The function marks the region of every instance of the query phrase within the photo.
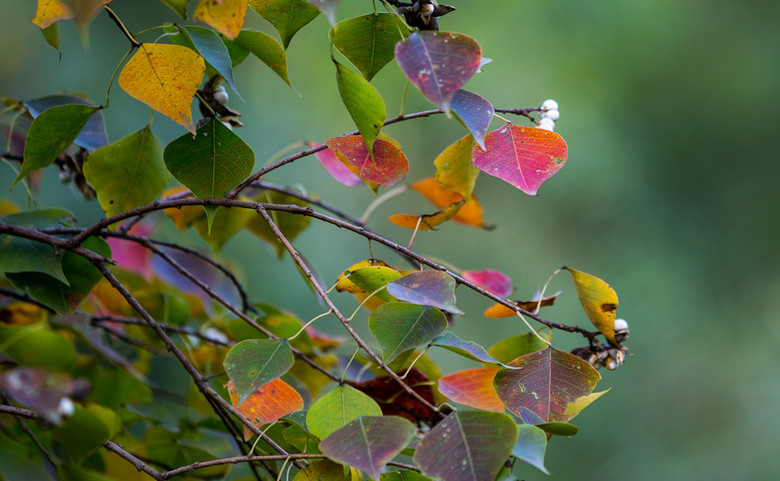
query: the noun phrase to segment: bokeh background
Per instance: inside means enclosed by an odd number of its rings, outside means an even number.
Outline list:
[[[570,145],[568,164],[532,198],[485,174],[479,178],[476,192],[496,230],[488,232],[453,224],[416,237],[414,249],[463,269],[498,268],[512,277],[519,297],[527,297],[559,266],[569,265],[610,281],[620,296],[619,316],[629,320],[631,356],[620,370],[605,373],[600,387],[613,389],[575,420],[581,431],[575,438],[554,438],[548,449],[549,477],[528,466],[523,479],[688,480],[780,480],[780,281],[777,244],[780,238],[780,157],[777,146],[780,112],[780,1],[751,2],[650,0],[645,2],[554,0],[542,2],[450,0],[458,10],[439,21],[442,29],[475,36],[492,62],[466,86],[502,108],[532,107],[551,97],[559,102],[562,115],[555,128]],[[300,97],[259,61],[250,59],[235,71],[245,105],[234,96],[231,105],[242,112],[245,126],[237,132],[255,149],[258,167],[282,148],[301,140],[320,141],[354,129],[338,96],[327,41],[328,22],[321,16],[295,36],[288,52],[291,79]],[[0,96],[28,99],[62,91],[81,91],[100,104],[111,76],[128,43],[107,17],[99,16],[90,27],[90,45],[84,49],[71,23],[61,25],[62,60],[30,22],[36,2],[7,0],[0,3]],[[245,279],[253,299],[291,310],[305,321],[322,311],[287,259],[280,261],[253,236],[240,234],[218,255]],[[401,141],[412,165],[409,181],[432,175],[435,155],[465,133],[458,124],[441,116],[388,127],[385,132]],[[366,242],[326,226],[314,225],[295,243],[325,279],[333,280],[348,265],[369,256]],[[288,185],[300,184],[323,199],[359,216],[374,197],[365,187],[346,189],[330,179],[312,157],[273,174],[271,180]],[[455,332],[488,346],[501,338],[525,331],[519,321],[484,319],[486,301],[460,288],[458,302],[468,315],[456,323]],[[111,142],[146,124],[149,110],[114,86],[106,116]],[[52,168],[43,175],[40,205],[69,207],[85,226],[103,215],[99,207],[59,184]],[[409,191],[378,208],[368,225],[402,244],[411,232],[388,223],[387,214],[432,212],[420,195]],[[155,0],[116,0],[112,6],[133,32],[179,18]],[[565,292],[545,317],[557,321],[587,325],[567,276],[558,276],[550,288]],[[385,98],[389,117],[399,112],[404,80],[397,66],[390,63],[373,81]],[[0,196],[26,205],[22,187],[9,193],[13,172],[0,164]],[[153,128],[163,144],[183,134],[182,129],[158,114]],[[342,0],[340,20],[372,10],[369,0]],[[456,357],[436,354],[446,372],[474,366]],[[432,108],[415,90],[406,101],[406,112]],[[270,26],[250,11],[247,26],[272,33]],[[582,342],[557,333],[555,343],[569,350]],[[377,246],[373,254],[395,263],[393,255]],[[338,296],[339,305],[351,313],[353,299]],[[319,327],[337,332],[326,319]],[[186,243],[199,243],[195,235],[186,235]],[[154,42],[156,32],[141,38]]]

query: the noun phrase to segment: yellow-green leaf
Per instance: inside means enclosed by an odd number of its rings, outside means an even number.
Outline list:
[[[193,15],[198,19],[209,25],[221,33],[226,37],[233,40],[237,37],[243,25],[247,8],[248,0],[222,0],[218,2],[213,0],[200,0]]]
[[[614,336],[614,328],[618,298],[616,293],[606,282],[599,278],[577,270],[565,267],[572,277],[581,303],[588,317],[597,329],[604,335],[607,340],[615,345],[620,346]]]

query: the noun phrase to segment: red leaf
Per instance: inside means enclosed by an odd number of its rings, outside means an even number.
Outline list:
[[[395,53],[396,59],[402,71],[413,84],[418,87],[425,97],[445,111],[449,111],[453,96],[479,69],[481,57],[481,48],[474,38],[465,35],[446,32],[424,31],[412,33],[407,39],[396,44]]]
[[[373,146],[373,160],[365,144],[363,138],[359,135],[332,138],[326,142],[329,148],[344,156],[354,173],[362,179],[388,187],[396,184],[404,179],[409,171],[408,160],[398,147],[392,143],[383,139],[377,139]]]
[[[504,413],[506,409],[496,393],[493,383],[499,368],[474,368],[456,372],[445,376],[438,380],[438,388],[442,395],[456,402],[482,410]]]
[[[466,280],[498,296],[503,297],[509,296],[513,292],[511,279],[499,271],[495,270],[486,269],[479,271],[462,271],[461,274]]]
[[[315,153],[315,155],[323,167],[335,180],[344,185],[351,187],[362,183],[361,179],[351,171],[339,160],[334,152],[329,148],[325,149]]]
[[[438,414],[409,394],[399,383],[389,376],[385,376],[361,382],[346,381],[347,384],[364,393],[376,401],[382,410],[384,416],[400,416],[414,423],[427,423],[431,424],[439,418]],[[418,368],[412,368],[403,381],[428,402],[435,405],[432,389],[426,376]]]
[[[559,134],[543,129],[508,124],[490,133],[485,137],[486,151],[475,147],[472,156],[473,164],[485,173],[508,182],[529,195],[535,195],[540,185],[560,170],[566,162],[568,146]]]

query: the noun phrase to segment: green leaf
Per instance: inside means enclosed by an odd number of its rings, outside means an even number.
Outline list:
[[[228,209],[218,207],[214,212],[220,211],[220,216],[215,216],[211,225],[205,215],[200,217],[193,223],[193,226],[198,233],[209,245],[215,252],[219,252],[227,241],[228,241],[245,227],[254,218],[258,217],[255,212],[249,209],[238,208]]]
[[[540,340],[536,335],[529,333],[514,336],[500,340],[486,351],[502,363],[506,364],[523,355],[549,347],[549,345]],[[549,340],[550,336],[549,333],[539,333],[544,337]]]
[[[384,66],[394,58],[394,50],[395,44],[409,34],[409,29],[396,15],[388,13],[375,13],[345,20],[338,23],[331,29],[330,36],[335,47],[351,62],[357,67],[366,79],[370,81]]]
[[[528,463],[537,468],[546,474],[550,474],[544,465],[544,458],[547,445],[547,437],[542,430],[535,426],[527,425],[517,425],[518,433],[518,439],[512,451],[512,455]]]
[[[187,5],[190,0],[159,0],[164,4],[171,8],[175,12],[184,19],[187,19]]]
[[[378,136],[386,118],[386,111],[384,102],[378,92],[367,80],[343,66],[334,60],[337,71],[337,85],[343,102],[363,138],[367,149],[371,152],[374,142]]]
[[[97,405],[91,405],[85,408],[77,406],[74,414],[67,419],[61,429],[56,432],[55,437],[58,441],[65,455],[71,462],[78,463],[94,452],[116,432],[117,422],[121,423],[112,411]]]
[[[22,327],[0,327],[0,351],[21,366],[55,370],[59,371],[63,370],[68,371],[75,365],[78,355],[72,341],[68,340],[56,332],[46,329],[41,325],[30,325]]]
[[[43,467],[43,459],[39,451],[31,444],[28,446],[20,442],[18,438],[13,434],[14,438],[9,437],[0,431],[0,475],[4,480],[11,481],[25,481],[33,479],[43,481],[55,480],[48,471],[49,467]]]
[[[25,145],[24,160],[20,173],[12,184],[12,188],[21,180],[35,170],[48,166],[72,144],[91,116],[100,109],[98,107],[73,104],[69,104],[50,108],[39,115],[33,122],[28,132]]]
[[[59,52],[61,52],[60,49],[59,37],[58,22],[56,22],[40,30],[45,40],[48,44],[54,48]]]
[[[90,117],[76,138],[73,143],[91,152],[108,144],[105,122],[102,112],[99,110]],[[55,94],[22,102],[34,119],[37,118],[41,113],[52,107],[70,104],[86,105],[87,106],[94,106],[82,96],[84,94]]]
[[[315,6],[304,0],[249,0],[249,7],[256,11],[259,15],[271,23],[277,29],[286,50],[291,40],[295,33],[319,15],[319,10]]]
[[[370,315],[368,323],[371,332],[380,344],[383,354],[383,361],[387,363],[391,362],[400,354],[405,351],[430,342],[445,331],[447,327],[446,317],[437,308],[401,302],[390,302],[380,306]]]
[[[404,471],[385,473],[381,474],[379,481],[430,481],[430,479],[415,471],[409,470]]]
[[[0,240],[0,273],[37,272],[49,275],[67,285],[68,281],[62,269],[62,255],[57,255],[51,246],[43,243],[11,235],[1,235]],[[73,215],[69,212],[58,209],[45,209],[40,211],[24,212],[0,217],[0,222],[25,227],[41,228],[52,227],[63,224],[63,220]]]
[[[472,341],[464,341],[448,330],[447,332],[433,340],[429,345],[441,347],[460,355],[479,362],[491,364],[501,364],[498,360],[493,357],[480,345]]]
[[[446,418],[434,427],[420,442],[414,455],[414,461],[419,465],[426,476],[440,478],[444,481],[478,481],[493,480],[510,454],[517,438],[517,427],[511,417],[498,413],[475,411],[457,411]]]
[[[236,39],[236,43],[247,51],[252,53],[262,61],[290,86],[288,74],[286,50],[273,38],[266,34],[258,31],[248,30],[242,30]]]
[[[119,213],[151,202],[159,196],[167,184],[170,176],[165,167],[161,146],[151,130],[149,125],[114,143],[99,149],[90,154],[82,169],[87,181],[95,190],[100,204],[108,217]]]
[[[339,385],[324,395],[312,405],[306,415],[306,424],[310,432],[322,440],[333,432],[360,416],[382,416],[382,411],[378,404],[367,395],[348,385]]]
[[[251,394],[261,386],[279,377],[290,369],[294,362],[293,354],[288,343],[282,340],[263,339],[265,340],[246,340],[232,347],[225,356],[224,367],[229,377],[233,382],[239,397],[238,405],[242,404]]]
[[[360,416],[327,436],[319,445],[319,449],[332,460],[337,461],[367,472],[372,478],[377,479],[383,467],[405,448],[414,437],[415,429],[413,425],[405,419],[393,416]]]
[[[240,94],[236,88],[233,76],[232,65],[232,61],[226,46],[215,31],[208,28],[196,26],[182,26],[181,29],[186,32],[196,49],[201,55],[228,84],[243,102]]]

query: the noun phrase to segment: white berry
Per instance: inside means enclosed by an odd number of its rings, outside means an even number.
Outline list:
[[[222,105],[226,105],[229,99],[229,95],[227,93],[223,88],[222,90],[218,90],[213,93],[213,96],[214,100]]]
[[[57,408],[57,412],[61,417],[66,418],[70,416],[74,413],[75,409],[74,403],[67,397],[63,397],[60,401]]]
[[[541,118],[546,118],[550,119],[554,121],[556,121],[560,118],[559,110],[547,110],[545,111],[543,110],[540,115]]]
[[[554,110],[558,110],[558,104],[555,100],[551,99],[548,99],[543,102],[541,109],[544,113],[544,111]]]
[[[553,120],[549,118],[542,118],[539,123],[538,128],[539,128],[547,130],[552,131],[554,130],[554,126],[555,124]]]
[[[628,324],[626,320],[625,319],[617,318],[619,319],[615,319],[614,326],[614,330],[617,331],[624,330],[628,329]]]

